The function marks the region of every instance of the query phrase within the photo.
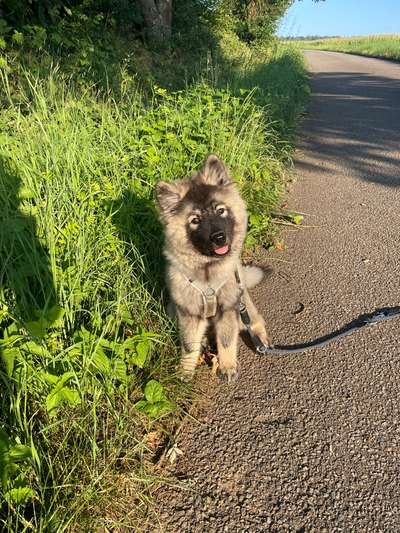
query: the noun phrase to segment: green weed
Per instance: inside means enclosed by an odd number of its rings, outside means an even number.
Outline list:
[[[128,75],[117,92],[104,92],[61,75],[56,69],[44,78],[27,72],[18,80],[5,70],[2,74],[2,96],[4,107],[0,114],[1,147],[0,160],[0,361],[1,399],[0,468],[3,496],[0,522],[7,531],[42,531],[89,530],[104,525],[104,507],[118,492],[117,479],[126,472],[134,472],[135,494],[131,501],[136,516],[129,518],[131,526],[148,504],[155,480],[144,458],[151,453],[144,437],[150,430],[167,436],[186,407],[190,392],[175,376],[177,349],[175,325],[165,315],[161,229],[153,203],[154,184],[160,179],[169,180],[185,176],[199,165],[207,153],[216,152],[227,162],[247,201],[250,213],[249,246],[270,241],[273,230],[270,212],[280,198],[284,165],[289,159],[294,129],[306,94],[306,80],[300,55],[287,48],[264,53],[261,63],[250,54],[245,67],[230,75],[215,66],[201,81],[175,93],[157,85],[144,95]]]

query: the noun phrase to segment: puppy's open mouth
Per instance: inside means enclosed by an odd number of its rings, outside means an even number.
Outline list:
[[[214,248],[214,253],[219,256],[223,256],[227,254],[229,252],[230,248],[228,244],[225,245],[220,247]]]

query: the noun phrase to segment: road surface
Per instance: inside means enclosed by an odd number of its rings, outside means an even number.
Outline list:
[[[366,329],[323,349],[286,357],[258,357],[242,344],[240,352],[241,375],[238,384],[213,386],[208,406],[199,413],[198,421],[189,423],[177,443],[184,453],[174,470],[182,485],[161,490],[156,501],[160,521],[152,530],[185,533],[288,531],[367,531],[400,532],[400,319]],[[287,251],[264,257],[272,272],[254,293],[276,345],[305,341],[335,329],[362,313],[379,307],[400,305],[399,273],[400,269],[400,64],[330,52],[309,51],[306,57],[312,76],[313,97],[299,137],[295,166],[297,178],[289,196],[289,205],[307,214],[304,228],[285,234]]]

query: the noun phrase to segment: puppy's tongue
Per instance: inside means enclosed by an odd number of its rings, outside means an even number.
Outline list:
[[[227,253],[229,249],[229,246],[227,245],[224,246],[219,248],[217,248],[214,250],[216,254],[221,255],[223,255]]]

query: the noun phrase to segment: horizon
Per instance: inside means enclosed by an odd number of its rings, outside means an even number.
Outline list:
[[[381,37],[400,36],[400,31],[396,33],[376,33],[362,34],[340,35],[342,34],[330,35],[319,34],[299,35],[294,36],[290,35],[278,35],[280,39],[326,39],[345,38],[349,38],[354,37],[352,38],[365,37],[374,37],[372,36]]]

